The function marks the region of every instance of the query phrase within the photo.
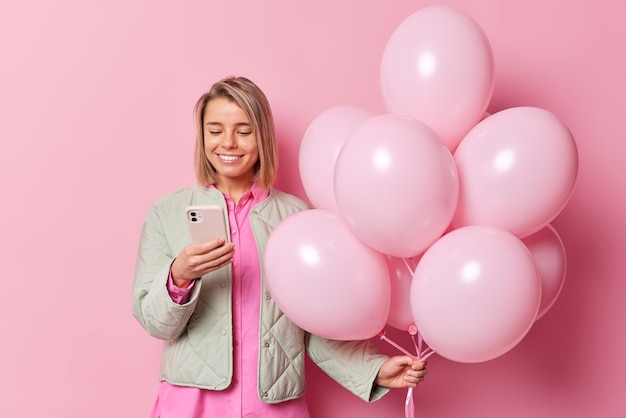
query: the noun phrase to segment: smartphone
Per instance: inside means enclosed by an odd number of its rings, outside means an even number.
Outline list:
[[[214,205],[203,205],[201,206],[190,206],[186,208],[186,218],[192,244],[199,244],[214,240],[219,237],[223,238],[226,242],[230,241],[228,232],[226,226],[224,211],[220,206]]]

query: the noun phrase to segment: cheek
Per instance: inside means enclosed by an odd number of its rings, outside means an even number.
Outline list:
[[[204,155],[209,164],[214,167],[216,163],[216,158],[217,158],[213,152],[215,147],[211,143],[210,141],[205,141],[204,144]]]
[[[258,159],[259,154],[259,150],[257,142],[255,141],[248,144],[247,145],[247,152],[252,155],[255,155]]]
[[[217,141],[214,140],[210,137],[205,137],[203,144],[204,144],[204,151],[207,156],[210,156],[211,154],[215,149],[217,145]]]
[[[260,155],[258,149],[256,148],[249,154],[253,156],[252,159],[254,165],[259,164],[260,159]]]

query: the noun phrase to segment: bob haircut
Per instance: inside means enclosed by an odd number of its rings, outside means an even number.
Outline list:
[[[196,130],[195,161],[195,167],[198,184],[204,185],[209,184],[215,184],[217,177],[216,170],[209,162],[206,156],[204,141],[204,123],[203,119],[205,108],[210,101],[219,98],[224,98],[235,103],[243,110],[250,122],[256,138],[259,155],[259,159],[255,165],[256,180],[263,188],[268,189],[272,186],[276,178],[278,161],[274,124],[271,108],[265,95],[260,88],[247,78],[241,77],[227,77],[215,83],[210,90],[199,98],[194,107],[194,118]]]

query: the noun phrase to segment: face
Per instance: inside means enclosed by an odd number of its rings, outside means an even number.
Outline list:
[[[254,169],[259,157],[256,134],[244,111],[236,103],[224,98],[216,98],[207,103],[203,116],[204,130],[204,144],[206,156],[217,172],[217,179],[216,186],[225,185],[236,185],[248,186],[252,183],[256,173]]]

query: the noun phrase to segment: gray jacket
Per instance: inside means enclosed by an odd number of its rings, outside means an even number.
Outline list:
[[[164,341],[160,373],[160,378],[174,385],[189,386],[221,391],[230,385],[233,372],[232,344],[231,273],[230,266],[203,276],[195,285],[188,303],[181,305],[172,302],[166,287],[170,264],[189,242],[184,209],[190,205],[218,204],[226,210],[225,197],[218,191],[197,186],[175,191],[158,200],[150,209],[143,227],[135,274],[133,294],[133,314],[149,334]],[[259,343],[258,394],[264,403],[275,403],[303,396],[305,389],[305,352],[322,369],[345,388],[366,401],[375,401],[389,391],[374,384],[377,373],[387,356],[377,353],[374,345],[369,341],[338,341],[325,339],[305,332],[285,316],[273,300],[262,277]],[[283,218],[308,208],[305,203],[294,196],[272,189],[268,198],[254,207],[249,216],[257,246],[262,272],[265,245],[271,232]]]

